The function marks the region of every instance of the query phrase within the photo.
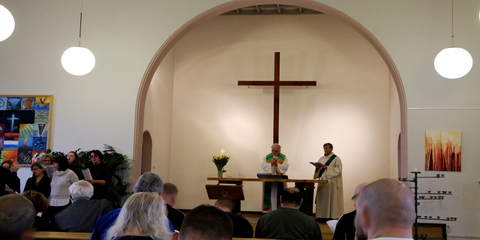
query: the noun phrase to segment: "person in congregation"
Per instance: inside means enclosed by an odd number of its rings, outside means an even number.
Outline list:
[[[323,144],[324,154],[317,162],[321,164],[311,164],[315,166],[314,179],[321,178],[329,181],[325,184],[318,184],[316,199],[316,216],[318,221],[324,221],[335,218],[339,218],[343,213],[343,190],[342,167],[342,163],[339,157],[333,153],[333,145],[330,143]]]
[[[33,240],[34,238],[35,228],[34,230],[33,226],[35,219],[35,210],[33,205],[28,199],[21,195],[17,194],[12,194],[0,197],[0,240]]]
[[[355,231],[356,233],[355,224],[355,220],[356,210],[355,210],[351,212],[343,215],[341,217],[337,222],[333,238],[333,240],[355,240]],[[360,183],[355,189],[352,199],[355,203],[363,189],[369,184],[367,183]],[[359,240],[365,240],[363,239],[356,239]]]
[[[186,216],[182,225],[182,230],[178,233],[174,233],[171,240],[231,240],[233,235],[233,226],[231,220],[225,212],[213,206],[204,205],[200,205],[189,212]]]
[[[232,212],[235,206],[235,201],[230,197],[222,197],[216,201],[215,206],[221,210],[222,210],[227,213],[231,220],[233,225],[233,237],[236,238],[252,238],[253,236],[253,230],[252,226],[248,220],[241,216]]]
[[[45,218],[51,226],[53,224],[55,215],[67,207],[71,204],[69,189],[71,185],[79,180],[76,174],[72,170],[68,169],[68,159],[64,156],[57,156],[54,160],[54,166],[56,170],[53,174],[51,181],[51,191],[49,199],[50,205],[46,213],[42,215],[42,218]]]
[[[185,217],[184,213],[172,207],[175,205],[177,199],[178,191],[177,187],[172,183],[166,183],[164,184],[163,185],[163,190],[161,195],[163,199],[166,204],[167,210],[167,216],[170,220],[172,223],[175,230],[180,231],[182,223]]]
[[[74,203],[60,212],[55,216],[55,225],[58,230],[66,232],[92,232],[95,224],[98,219],[105,214],[113,210],[111,204],[105,199],[101,199],[95,200],[91,199],[94,191],[93,185],[86,181],[82,180],[72,184],[69,188],[69,192],[73,202]]]
[[[46,167],[43,163],[37,162],[33,163],[30,167],[33,174],[33,176],[27,180],[26,184],[24,188],[24,192],[30,190],[36,191],[42,193],[47,199],[50,195],[51,188],[50,183],[51,185],[51,179],[47,177],[46,171]]]
[[[285,174],[288,169],[289,165],[287,157],[281,153],[281,145],[276,143],[271,146],[271,153],[265,156],[262,161],[261,166],[264,172],[274,175],[281,175]],[[266,212],[276,209],[280,204],[279,198],[282,190],[286,187],[284,183],[280,183],[264,182],[263,203],[263,211]]]
[[[74,172],[80,180],[85,178],[84,177],[82,171],[83,167],[80,161],[78,154],[74,151],[69,151],[66,156],[68,161],[68,168]]]
[[[11,172],[11,176],[13,176],[14,180],[14,181],[7,185],[3,185],[1,186],[5,186],[5,191],[9,193],[19,193],[20,191],[20,180],[18,177],[17,173],[20,168],[17,164],[9,160],[5,160],[7,161],[3,161],[1,166],[6,169],[7,169]]]
[[[53,167],[53,158],[51,154],[46,154],[46,153],[42,155],[41,156],[39,162],[42,163],[47,166],[52,165]]]
[[[18,192],[20,191],[20,181],[16,173],[18,171],[19,167],[14,165],[14,167],[12,167],[12,171],[9,169],[3,167],[3,164],[1,168],[0,166],[0,196],[6,195],[14,192],[14,189],[18,189],[17,193]]]
[[[376,239],[405,240],[412,240],[412,227],[416,219],[414,195],[408,186],[396,180],[386,178],[372,182],[364,188],[356,202],[356,215],[355,220],[356,232],[358,239],[367,239],[371,240]]]
[[[170,231],[169,221],[165,214],[166,210],[164,202],[162,198],[158,194],[150,192],[141,192],[131,195],[126,201],[114,225],[109,229],[105,240],[168,240],[172,239],[172,234]]]
[[[299,239],[318,240],[322,240],[322,236],[320,228],[317,222],[316,222],[310,217],[299,211],[300,205],[302,204],[303,200],[302,192],[296,188],[286,188],[281,195],[281,201],[282,207],[263,216],[258,221],[255,232],[255,238],[287,239]]]
[[[49,204],[48,199],[41,193],[36,191],[30,190],[22,192],[24,193],[21,194],[34,204],[33,205],[36,213],[35,220],[33,227],[34,228],[38,231],[44,231],[49,230],[48,222],[45,221],[45,219],[41,218],[41,215],[46,212],[47,208],[48,210]]]
[[[103,158],[103,154],[98,150],[92,150],[89,154],[91,161],[91,163],[89,167],[93,180],[86,180],[94,186],[94,192],[93,199],[108,199],[108,186],[110,185],[112,177],[110,170],[106,164],[102,162]]]
[[[53,165],[53,159],[52,155],[48,154],[44,154],[40,156],[40,160],[37,162],[42,163],[46,166],[45,172],[50,179],[51,179],[55,170],[54,166]]]
[[[148,172],[141,175],[135,185],[133,191],[135,192],[133,193],[146,192],[156,193],[157,195],[161,195],[163,190],[163,181],[156,173]],[[90,237],[90,240],[104,240],[109,229],[114,223],[116,219],[117,219],[122,208],[119,208],[108,213],[101,217],[96,223],[93,231]],[[174,227],[169,220],[170,228],[170,232],[175,232]]]

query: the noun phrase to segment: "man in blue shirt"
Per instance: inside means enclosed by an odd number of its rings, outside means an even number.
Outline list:
[[[152,192],[156,193],[161,194],[163,190],[163,182],[161,178],[155,173],[147,172],[140,176],[134,188],[134,193],[143,192]],[[108,213],[101,217],[96,223],[92,233],[89,240],[103,240],[107,233],[109,229],[114,223],[118,216],[122,208],[119,208]],[[171,222],[169,220],[170,229],[172,233],[175,231]]]

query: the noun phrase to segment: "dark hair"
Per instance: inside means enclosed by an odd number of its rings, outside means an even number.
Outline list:
[[[303,195],[301,191],[300,191],[296,188],[287,188],[283,190],[282,197],[282,203],[292,203],[297,205],[301,205],[300,204],[303,198]]]
[[[43,163],[39,162],[35,162],[37,163],[33,163],[31,166],[31,170],[33,170],[34,167],[36,167],[43,170],[44,172],[46,168],[46,167]]]
[[[178,192],[178,190],[176,186],[172,183],[164,183],[163,186],[163,193],[168,194],[177,194]]]
[[[329,146],[331,148],[333,148],[333,145],[330,143],[326,143],[322,146],[324,147]]]
[[[23,192],[22,195],[32,202],[33,205],[37,213],[40,212],[44,213],[47,209],[49,206],[49,202],[47,198],[41,193],[36,191],[30,190]]]
[[[234,199],[230,197],[223,197],[217,200],[215,205],[218,206],[224,207],[229,209],[230,212],[232,212],[236,205]]]
[[[232,222],[230,218],[226,213],[219,209],[215,207],[207,205],[200,205],[189,212],[184,219],[182,224],[182,228],[179,234],[179,240],[186,240],[195,237],[196,240],[225,239],[232,239],[233,235],[233,227]]]
[[[54,158],[54,162],[58,164],[59,168],[62,171],[66,171],[64,170],[68,169],[69,163],[68,165],[68,161],[66,157],[67,156],[60,155],[62,156],[58,156]]]
[[[3,168],[3,165],[7,163],[10,164],[11,167],[13,164],[14,163],[10,160],[4,160],[6,161],[2,161],[1,165]]]
[[[99,150],[92,150],[87,154],[91,155],[92,153],[98,156],[99,156],[99,157],[102,162],[103,158],[103,155],[101,151]]]
[[[69,164],[69,168],[73,169],[75,168],[82,167],[82,165],[79,158],[78,154],[74,151],[70,151],[69,153],[73,153],[74,154],[74,158],[75,158],[73,162],[71,163],[73,164]]]

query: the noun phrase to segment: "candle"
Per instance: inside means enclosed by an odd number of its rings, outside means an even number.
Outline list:
[[[414,172],[418,172],[418,168],[416,167],[414,167],[413,170]]]
[[[222,156],[225,156],[225,151],[223,148],[220,152],[221,157]]]

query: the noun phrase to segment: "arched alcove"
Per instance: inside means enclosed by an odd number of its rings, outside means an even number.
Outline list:
[[[398,155],[398,173],[405,173],[406,155],[406,106],[404,90],[400,77],[393,62],[386,51],[373,35],[356,21],[348,16],[323,4],[309,1],[298,1],[236,1],[223,4],[204,13],[198,16],[187,23],[173,35],[157,52],[146,72],[141,84],[137,101],[135,133],[134,158],[136,161],[133,166],[134,172],[133,176],[136,180],[140,174],[141,161],[137,161],[143,157],[138,152],[143,144],[141,134],[145,130],[144,125],[145,121],[153,121],[144,118],[146,104],[152,104],[151,102],[146,103],[147,95],[153,79],[160,74],[164,77],[173,77],[173,70],[169,70],[171,66],[167,63],[163,71],[158,71],[161,62],[164,66],[169,60],[168,52],[190,31],[206,21],[215,17],[225,12],[238,8],[256,4],[282,4],[295,5],[319,11],[332,18],[342,22],[349,26],[363,36],[365,40],[369,42],[383,60],[395,86],[391,88],[398,93],[399,114],[400,118],[398,122],[401,135],[398,144],[400,150]],[[162,166],[162,169],[155,169],[158,173],[168,180],[172,174],[182,176],[188,178],[181,169],[170,169],[170,161],[176,161],[177,159],[170,159],[170,153],[166,153],[165,156],[159,157],[157,164],[153,164]],[[164,88],[164,94],[173,94],[173,85],[154,86]],[[172,137],[172,132],[165,127],[160,134],[167,137]],[[155,147],[165,148],[165,152],[170,151],[170,143],[163,142],[166,146],[155,144]],[[203,158],[206,164],[210,164],[207,155],[207,159]],[[397,150],[397,141],[392,149]],[[398,134],[393,133],[396,142]],[[164,120],[171,124],[173,120]],[[185,151],[189,151],[189,147],[185,146]],[[165,104],[160,102],[156,102],[156,104]],[[375,151],[373,145],[371,151]],[[160,117],[164,117],[163,113]]]
[[[143,133],[142,150],[142,154],[141,169],[141,173],[150,172],[152,167],[152,147],[153,149],[152,143],[152,139],[150,134],[148,130]]]

